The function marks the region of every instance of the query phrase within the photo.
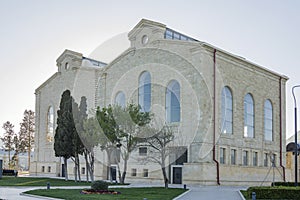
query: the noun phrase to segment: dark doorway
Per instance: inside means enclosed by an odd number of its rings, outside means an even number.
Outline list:
[[[173,184],[182,184],[182,167],[173,167]]]
[[[62,166],[61,171],[61,177],[65,177],[65,173],[64,164],[62,164],[61,168]]]
[[[112,181],[116,181],[117,171],[116,170],[116,166],[111,166],[110,169],[110,173],[112,174],[110,174],[112,178],[111,179]]]

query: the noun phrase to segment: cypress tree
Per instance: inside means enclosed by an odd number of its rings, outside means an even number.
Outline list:
[[[67,164],[67,160],[72,157],[74,156],[74,147],[73,143],[74,137],[74,131],[76,131],[72,112],[72,108],[73,102],[70,91],[66,90],[67,91],[64,91],[62,95],[59,109],[57,112],[57,127],[55,131],[54,144],[55,156],[58,157],[63,157],[64,161],[65,180],[68,180]]]

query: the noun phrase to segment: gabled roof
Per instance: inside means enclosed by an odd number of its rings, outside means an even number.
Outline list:
[[[194,42],[198,42],[201,46],[207,47],[211,49],[217,50],[219,52],[231,57],[240,61],[251,65],[260,69],[261,70],[268,72],[276,76],[278,76],[288,81],[288,77],[271,70],[248,60],[242,57],[229,52],[205,42],[203,42],[191,37],[169,28],[164,24],[150,20],[146,19],[142,19],[128,34],[129,39],[130,38],[135,35],[143,29],[141,28],[147,27],[151,27],[165,29],[165,39],[166,37],[166,31],[170,31],[185,37],[187,39],[183,39]],[[172,39],[175,40],[181,40],[179,39]]]

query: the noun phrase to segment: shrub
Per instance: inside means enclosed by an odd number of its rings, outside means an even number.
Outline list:
[[[91,189],[96,190],[108,190],[109,183],[101,180],[96,181],[92,182],[91,187]]]

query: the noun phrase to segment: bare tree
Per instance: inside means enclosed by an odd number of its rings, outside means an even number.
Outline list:
[[[153,128],[148,129],[147,132],[151,134],[149,137],[144,140],[144,146],[148,146],[148,154],[144,161],[151,162],[159,164],[161,168],[165,186],[165,188],[168,188],[168,185],[169,181],[167,177],[166,168],[168,165],[166,164],[166,160],[169,155],[173,152],[171,148],[169,146],[174,139],[174,134],[170,126],[164,125],[160,130]]]
[[[33,147],[34,141],[35,123],[35,116],[33,111],[29,110],[25,110],[24,113],[24,117],[22,123],[20,123],[20,130],[19,134],[20,150],[22,152],[28,152],[28,171],[30,168],[30,163],[31,151]]]

